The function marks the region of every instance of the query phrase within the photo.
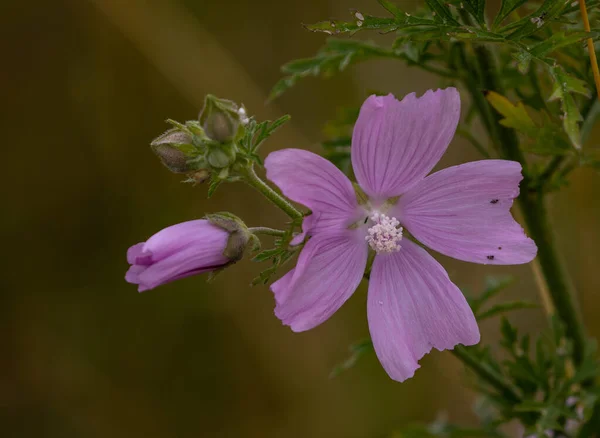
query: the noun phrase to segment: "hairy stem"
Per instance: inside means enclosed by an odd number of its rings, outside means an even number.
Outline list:
[[[279,237],[286,235],[286,231],[280,230],[275,229],[267,227],[250,227],[248,230],[254,234],[258,234],[274,236]]]
[[[256,189],[288,215],[291,219],[301,219],[304,215],[299,211],[283,197],[276,192],[261,179],[257,175],[253,167],[250,167],[246,173],[245,181],[250,185]]]

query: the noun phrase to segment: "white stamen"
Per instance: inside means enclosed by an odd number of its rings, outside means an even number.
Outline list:
[[[398,251],[401,247],[399,243],[402,238],[402,227],[399,227],[400,223],[395,217],[389,217],[384,214],[374,212],[370,218],[375,224],[368,229],[368,234],[364,239],[369,243],[370,247],[378,253],[390,253]]]

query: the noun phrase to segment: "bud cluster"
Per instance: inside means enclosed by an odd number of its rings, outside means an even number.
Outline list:
[[[174,127],[154,140],[151,144],[152,149],[166,167],[174,173],[188,174],[192,182],[203,182],[212,176],[218,180],[232,179],[236,177],[236,167],[247,165],[247,161],[237,145],[244,134],[244,127],[248,122],[245,108],[229,100],[217,98],[208,94],[205,99],[204,107],[200,113],[198,120],[189,121],[184,124],[169,120]]]

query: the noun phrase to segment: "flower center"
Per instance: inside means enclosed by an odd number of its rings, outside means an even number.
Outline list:
[[[371,248],[377,252],[386,254],[398,251],[401,247],[399,243],[402,238],[402,232],[403,230],[398,220],[394,217],[389,217],[376,211],[369,217],[375,224],[368,229],[368,235],[364,238],[369,244]]]

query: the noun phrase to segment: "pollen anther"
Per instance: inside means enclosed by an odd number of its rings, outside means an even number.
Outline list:
[[[398,251],[401,247],[399,243],[402,238],[402,232],[403,230],[398,220],[394,217],[389,217],[383,214],[377,212],[372,214],[370,218],[374,223],[374,225],[368,229],[368,234],[364,239],[369,243],[370,247],[378,253],[390,253]]]

